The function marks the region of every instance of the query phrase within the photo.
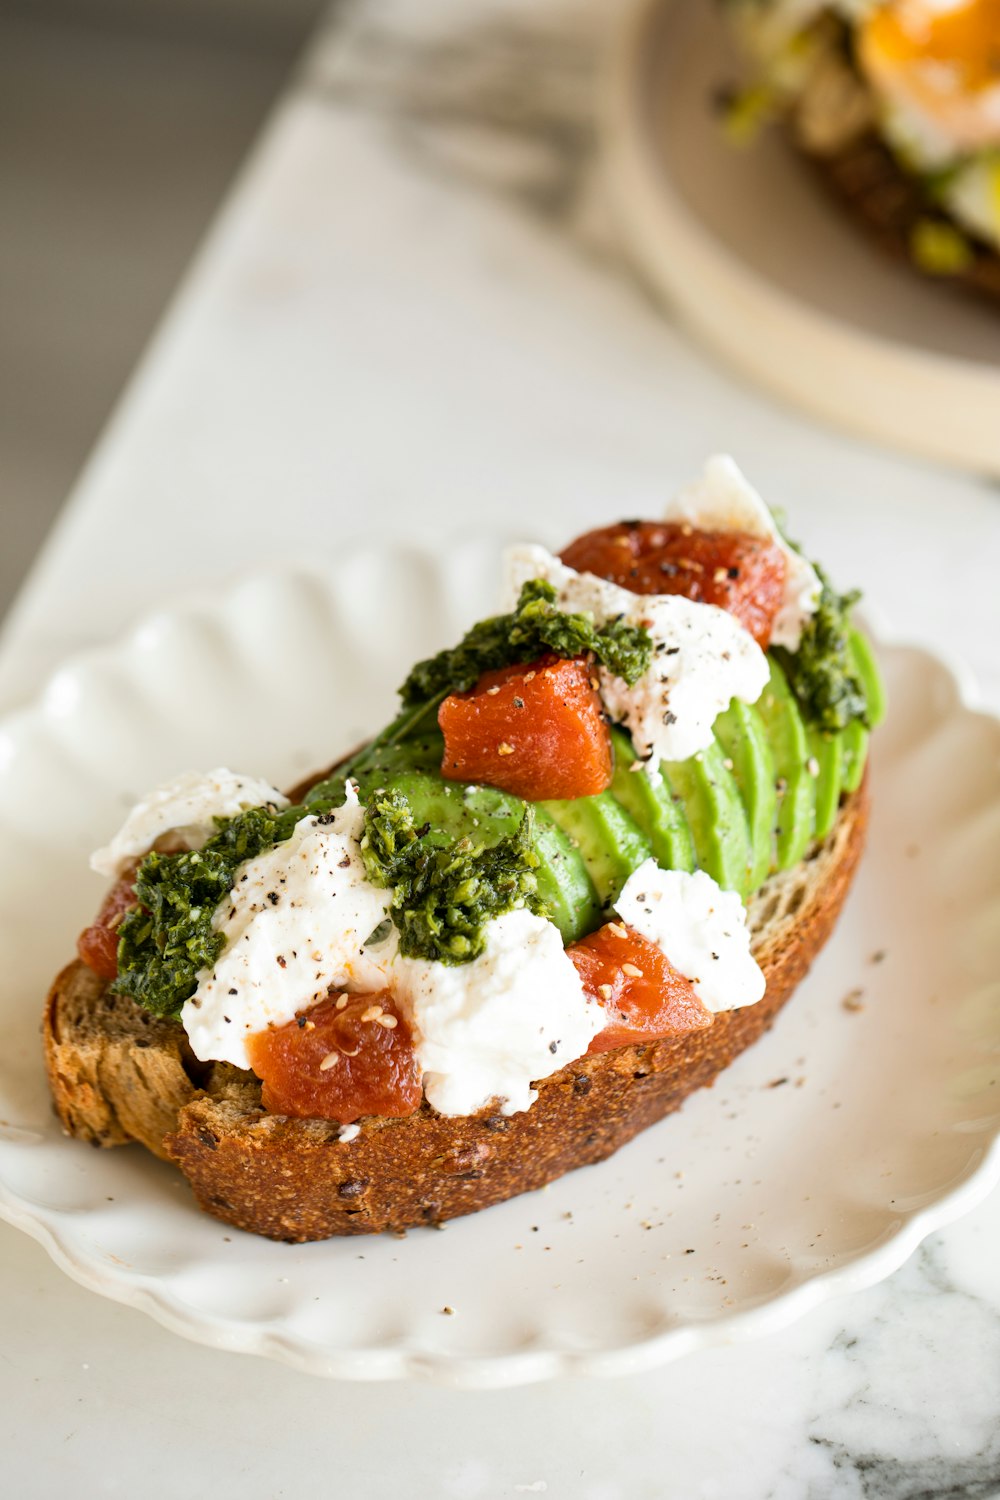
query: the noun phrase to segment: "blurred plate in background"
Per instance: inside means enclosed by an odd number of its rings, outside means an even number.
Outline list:
[[[647,276],[693,330],[747,375],[815,415],[921,456],[1000,476],[1000,315],[947,287],[923,281],[879,252],[818,186],[777,131],[765,132],[749,151],[728,144],[710,104],[719,87],[737,77],[737,63],[722,20],[713,6],[669,0],[641,0],[625,25],[613,64],[606,120],[608,170],[622,232]]]

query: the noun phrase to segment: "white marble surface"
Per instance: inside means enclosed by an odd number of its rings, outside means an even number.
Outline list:
[[[591,120],[603,33],[617,18],[600,0],[364,3],[340,8],[256,153],[7,624],[0,652],[0,702],[15,706],[67,652],[105,639],[160,602],[260,561],[335,549],[344,537],[375,532],[449,538],[461,529],[523,529],[552,540],[592,519],[648,505],[717,447],[730,447],[841,580],[859,582],[893,633],[934,643],[972,662],[987,701],[1000,710],[997,634],[1000,497],[985,484],[912,463],[813,426],[738,384],[661,320],[626,267],[604,205]],[[183,1343],[140,1316],[75,1288],[27,1238],[0,1227],[0,1420],[5,1440],[5,1493],[19,1496],[210,1493],[218,1500],[293,1495],[482,1497],[538,1493],[584,1500],[800,1497],[995,1497],[1000,1487],[1000,1197],[925,1246],[889,1283],[820,1310],[792,1329],[754,1345],[708,1352],[646,1377],[473,1395],[422,1387],[336,1386]]]

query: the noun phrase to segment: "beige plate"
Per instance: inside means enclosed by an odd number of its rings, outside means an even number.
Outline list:
[[[883,256],[825,195],[776,131],[767,133],[748,151],[727,144],[709,105],[716,90],[739,74],[717,8],[705,0],[642,0],[626,22],[614,61],[605,117],[608,169],[619,223],[642,269],[693,330],[742,371],[788,401],[866,436],[924,456],[1000,476],[1000,314],[920,278]]]

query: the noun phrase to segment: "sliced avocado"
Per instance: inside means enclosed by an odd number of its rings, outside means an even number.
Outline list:
[[[443,735],[434,727],[423,734],[418,734],[397,743],[364,747],[348,765],[353,775],[370,780],[374,786],[379,776],[387,778],[399,772],[418,770],[439,774],[444,752]]]
[[[608,791],[598,795],[563,801],[547,801],[539,805],[568,836],[581,857],[603,906],[609,906],[620,892],[632,871],[652,855],[652,846],[637,824]]]
[[[527,806],[520,798],[491,787],[447,781],[434,771],[400,768],[387,775],[383,766],[357,773],[362,801],[380,785],[406,796],[418,824],[430,823],[434,842],[444,847],[466,836],[489,847],[519,828]],[[584,935],[600,922],[600,903],[582,857],[568,837],[541,808],[536,805],[534,847],[540,861],[536,874],[539,892],[551,918],[569,943]]]
[[[715,719],[714,732],[732,766],[732,772],[743,803],[749,829],[752,849],[749,888],[753,892],[765,881],[774,867],[777,812],[776,774],[773,754],[761,719],[755,708],[734,698],[729,707]]]
[[[869,725],[874,727],[884,718],[886,705],[884,690],[870,644],[860,631],[852,626],[849,633],[849,649],[852,665],[865,691],[867,701]],[[852,720],[842,733],[844,765],[842,774],[844,790],[849,794],[857,791],[863,778],[867,758],[869,731],[859,720]]]
[[[674,799],[666,782],[662,778],[655,784],[642,768],[628,734],[614,727],[611,732],[615,763],[614,776],[609,790],[650,841],[653,854],[659,865],[668,869],[692,871],[695,863],[692,836],[681,806]]]
[[[851,626],[849,632],[849,651],[853,668],[866,694],[868,725],[870,729],[878,726],[884,720],[886,709],[886,700],[884,687],[871,644],[865,635],[857,627]]]
[[[863,778],[867,755],[869,732],[859,720],[852,720],[840,736],[843,747],[843,766],[842,777],[844,792],[851,793],[857,791]]]
[[[803,856],[813,836],[815,805],[815,782],[807,767],[811,752],[807,733],[793,694],[781,667],[769,656],[770,679],[756,705],[764,725],[774,758],[778,799],[776,854],[776,869],[785,869],[798,862]]]
[[[577,941],[596,928],[601,922],[601,904],[580,852],[563,830],[540,805],[535,805],[535,829],[534,846],[541,862],[537,871],[538,890],[550,918],[558,927],[566,944]]]
[[[660,769],[683,809],[692,836],[698,865],[726,889],[748,894],[752,863],[749,827],[735,778],[725,764],[726,757],[719,743],[713,739],[710,745],[683,762],[664,763]]]
[[[503,837],[516,833],[524,817],[525,803],[519,798],[490,787],[446,781],[433,771],[404,769],[387,773],[377,769],[358,773],[359,795],[363,802],[376,788],[399,791],[406,797],[417,825],[429,824],[431,841],[442,848],[466,836],[490,848]]]
[[[844,733],[829,735],[811,726],[808,732],[811,755],[811,769],[814,773],[815,800],[814,836],[818,841],[826,838],[833,826],[837,816],[843,784],[844,764]]]

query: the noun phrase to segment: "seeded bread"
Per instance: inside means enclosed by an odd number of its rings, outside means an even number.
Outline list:
[[[863,848],[868,812],[867,782],[843,803],[834,831],[795,868],[771,878],[752,901],[750,915],[754,951],[767,979],[767,993],[759,1004],[716,1016],[712,1026],[679,1039],[621,1048],[575,1061],[537,1084],[538,1098],[529,1110],[507,1117],[492,1109],[461,1119],[438,1116],[426,1103],[407,1119],[365,1118],[355,1139],[342,1143],[337,1122],[291,1119],[266,1113],[256,1077],[226,1064],[200,1064],[194,1057],[181,1024],[151,1016],[125,997],[111,995],[105,983],[78,960],[61,971],[49,994],[44,1021],[45,1060],[56,1109],[68,1134],[100,1147],[136,1141],[182,1168],[202,1208],[235,1227],[291,1243],[432,1224],[481,1209],[543,1185],[576,1167],[602,1160],[706,1084],[769,1028],[825,943],[840,912]]]

